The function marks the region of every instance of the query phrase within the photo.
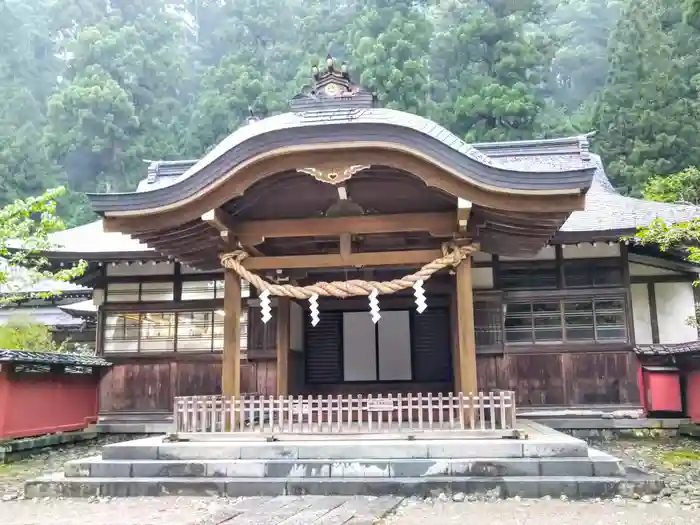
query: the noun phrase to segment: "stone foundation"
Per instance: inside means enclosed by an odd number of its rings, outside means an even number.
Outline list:
[[[585,442],[534,423],[525,423],[521,431],[522,439],[467,439],[448,434],[418,434],[401,439],[379,435],[337,436],[324,440],[302,440],[297,436],[287,436],[281,441],[268,441],[264,435],[233,436],[230,440],[177,442],[163,436],[136,440],[105,446],[101,456],[67,463],[64,472],[28,482],[25,489],[28,497],[59,496],[120,496],[193,495],[264,496],[309,494],[320,495],[377,495],[428,496],[436,491],[447,493],[497,493],[502,497],[534,497],[566,495],[571,498],[609,497],[622,491],[656,491],[662,487],[636,471],[632,481],[620,460],[589,447]]]

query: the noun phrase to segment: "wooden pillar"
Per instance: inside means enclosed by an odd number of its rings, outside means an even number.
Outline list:
[[[452,357],[453,379],[453,392],[457,393],[461,391],[460,363],[459,342],[459,327],[457,313],[457,306],[456,287],[452,292],[450,300],[450,314],[451,336]]]
[[[290,340],[290,299],[286,297],[277,297],[277,303],[276,346],[277,368],[277,396],[285,396],[289,395],[288,388],[289,358]]]
[[[456,360],[455,358],[456,375],[455,388],[464,393],[477,393],[476,356],[473,296],[472,265],[472,256],[467,256],[456,269],[457,328],[458,326]]]
[[[233,270],[226,268],[225,273],[224,304],[224,344],[222,362],[222,396],[240,398],[241,390],[240,340],[241,336],[240,320],[242,307],[241,300],[241,279]]]

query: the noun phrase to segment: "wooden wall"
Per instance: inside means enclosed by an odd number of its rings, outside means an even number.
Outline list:
[[[174,396],[188,395],[217,395],[221,393],[221,355],[201,356],[187,356],[178,355],[168,358],[109,358],[115,364],[100,382],[100,413],[129,412],[168,412],[172,410]],[[245,361],[241,363],[242,393],[276,394],[276,362],[269,360],[251,362]]]
[[[518,406],[570,406],[610,404],[614,405],[639,404],[640,398],[637,382],[637,357],[632,351],[609,352],[597,352],[590,350],[583,352],[515,354],[487,356],[477,356],[477,377],[480,390],[501,389],[515,390],[517,397]]]

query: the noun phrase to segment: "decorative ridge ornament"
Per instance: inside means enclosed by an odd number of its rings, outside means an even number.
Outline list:
[[[316,168],[298,168],[297,171],[303,173],[313,176],[317,181],[335,185],[348,180],[355,174],[370,167],[369,165],[353,165],[344,168],[339,166],[324,166]]]
[[[312,78],[312,84],[305,86],[301,93],[292,99],[291,104],[293,110],[305,110],[315,106],[327,107],[329,103],[334,105],[372,108],[376,99],[375,95],[363,89],[352,82],[346,62],[342,62],[338,69],[335,59],[329,54],[326,59],[326,69],[322,71],[318,63],[314,63],[311,68]]]

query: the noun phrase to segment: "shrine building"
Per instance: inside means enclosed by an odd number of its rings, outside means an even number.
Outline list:
[[[315,70],[311,87],[291,100],[288,112],[249,122],[216,145],[202,159],[153,161],[136,192],[88,195],[99,221],[55,234],[56,248],[47,254],[57,265],[86,259],[90,267],[79,283],[91,287],[97,311],[97,350],[114,365],[101,383],[101,421],[122,429],[131,422],[168,422],[176,396],[319,396],[514,391],[518,408],[639,407],[637,346],[696,342],[694,281],[699,270],[680,256],[621,240],[657,219],[679,223],[700,216],[699,207],[645,201],[620,195],[609,182],[599,156],[589,152],[588,136],[469,145],[434,121],[412,114],[378,107],[375,96],[353,84],[348,73],[331,62],[321,71]]]

